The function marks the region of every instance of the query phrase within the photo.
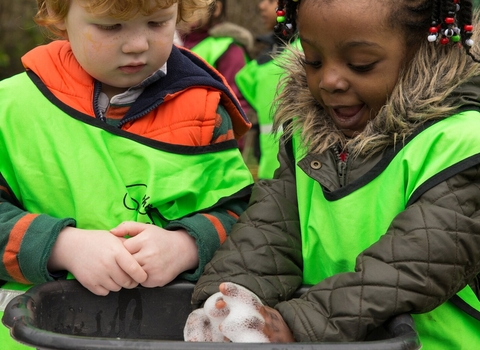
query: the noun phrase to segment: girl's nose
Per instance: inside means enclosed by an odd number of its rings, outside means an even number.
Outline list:
[[[348,82],[343,76],[339,70],[334,68],[329,68],[328,66],[324,66],[321,70],[321,75],[319,83],[319,87],[320,89],[330,93],[341,92],[348,90],[349,86]]]

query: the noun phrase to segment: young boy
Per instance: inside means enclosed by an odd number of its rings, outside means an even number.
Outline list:
[[[158,1],[118,0],[38,0],[37,23],[63,39],[35,48],[22,58],[26,72],[0,82],[0,253],[1,313],[10,299],[31,285],[65,277],[68,270],[83,285],[95,294],[104,295],[123,288],[163,286],[178,276],[195,282],[214,252],[225,239],[231,227],[245,207],[253,180],[235,142],[251,127],[234,95],[218,72],[187,50],[172,46],[177,22],[195,20],[193,15],[207,11],[211,0]],[[0,331],[0,344],[12,341],[3,327]]]

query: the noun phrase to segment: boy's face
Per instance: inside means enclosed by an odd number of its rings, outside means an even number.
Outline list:
[[[74,55],[82,67],[93,77],[104,84],[102,90],[110,97],[123,92],[130,87],[137,85],[164,65],[170,55],[175,31],[178,7],[177,3],[166,9],[158,9],[148,16],[139,14],[128,20],[120,20],[106,16],[99,16],[89,12],[82,6],[80,0],[72,0],[68,14],[64,21],[59,25],[60,29],[66,30]]]
[[[273,30],[277,22],[276,7],[277,9],[277,0],[260,0],[258,7],[260,11],[260,13],[265,29],[269,30]]]

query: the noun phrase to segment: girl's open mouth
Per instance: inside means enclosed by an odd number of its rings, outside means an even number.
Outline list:
[[[363,104],[361,105],[351,106],[347,107],[333,108],[333,110],[337,117],[341,119],[347,119],[355,117],[363,108],[364,106]]]

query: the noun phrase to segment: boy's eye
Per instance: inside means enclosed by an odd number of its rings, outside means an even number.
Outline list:
[[[167,23],[164,21],[160,22],[149,22],[149,25],[153,27],[161,27],[165,25]]]
[[[120,24],[108,25],[103,25],[97,24],[97,27],[102,30],[114,30],[120,28],[121,26]]]
[[[355,71],[360,73],[367,72],[373,69],[375,65],[378,62],[373,62],[373,63],[365,65],[355,65],[349,64],[350,68]]]

